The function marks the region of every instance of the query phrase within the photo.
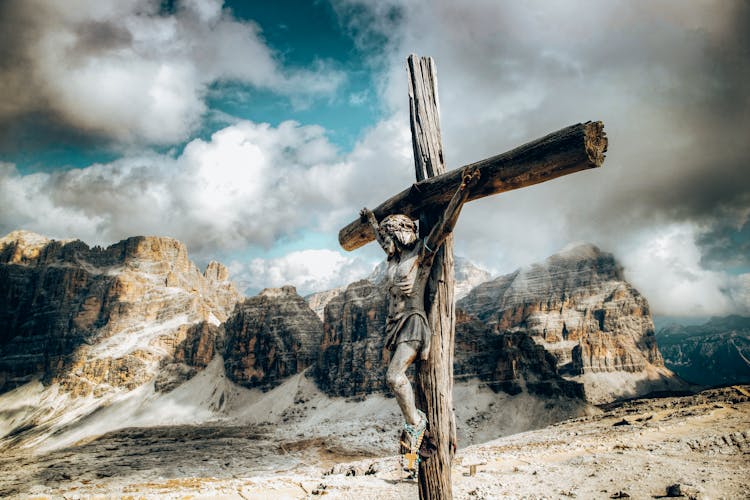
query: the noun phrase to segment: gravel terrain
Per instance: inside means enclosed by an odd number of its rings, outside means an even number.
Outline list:
[[[464,499],[524,498],[528,499],[579,498],[652,498],[666,495],[668,487],[677,484],[684,499],[750,498],[750,385],[708,390],[696,395],[635,400],[602,407],[594,414],[460,449],[453,465],[454,497]],[[417,486],[400,471],[398,457],[371,456],[364,450],[350,451],[325,438],[281,440],[270,426],[181,426],[123,429],[77,445],[35,456],[28,451],[8,450],[0,459],[0,496],[15,498],[328,498],[389,499],[416,498]]]

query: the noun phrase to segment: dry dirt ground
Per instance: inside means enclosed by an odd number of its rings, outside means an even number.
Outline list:
[[[603,407],[595,414],[459,450],[452,468],[455,499],[657,498],[666,495],[666,487],[678,483],[684,499],[750,498],[750,385],[709,390],[693,396],[642,399]],[[398,457],[362,457],[328,445],[323,439],[279,444],[267,429],[242,427],[182,427],[129,429],[112,433],[85,444],[37,457],[18,451],[6,451],[0,459],[0,496],[15,498],[265,498],[396,499],[417,498],[417,485],[400,471]],[[249,470],[248,463],[264,464]]]

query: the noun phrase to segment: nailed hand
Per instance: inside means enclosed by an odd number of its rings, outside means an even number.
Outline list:
[[[466,168],[462,174],[462,182],[460,186],[462,190],[468,187],[475,185],[480,178],[481,174],[478,168]]]
[[[365,207],[360,210],[360,219],[364,222],[377,222],[375,217],[372,211]]]

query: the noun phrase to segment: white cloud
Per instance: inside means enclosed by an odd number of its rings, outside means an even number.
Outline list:
[[[4,93],[13,96],[12,103],[0,106],[0,118],[5,119],[29,111],[47,111],[71,126],[125,143],[171,144],[183,140],[196,128],[207,109],[204,99],[210,83],[229,80],[238,81],[286,95],[296,100],[333,93],[343,81],[344,74],[320,60],[310,68],[284,68],[276,55],[266,44],[256,23],[237,21],[217,0],[182,0],[173,13],[159,12],[160,1],[101,2],[96,0],[79,0],[73,4],[47,0],[32,0],[16,5],[5,13],[16,18],[16,26],[24,28],[23,36],[6,33],[21,62],[0,69],[0,76],[7,86]]]
[[[269,287],[279,287],[290,284],[295,286],[299,294],[304,295],[345,285],[368,276],[374,268],[374,264],[351,254],[345,255],[339,252],[326,249],[315,249],[291,252],[281,257],[269,259],[254,259],[247,264],[236,262],[230,265],[233,279],[250,291],[257,291]]]
[[[664,227],[650,231],[638,239],[631,241],[620,255],[626,271],[626,277],[648,298],[654,314],[685,316],[721,315],[750,309],[747,275],[736,277],[720,271],[705,270],[701,264],[701,252],[697,245],[695,228],[687,224]]]
[[[240,120],[213,134],[209,140],[196,139],[190,142],[179,156],[151,153],[127,156],[114,162],[61,172],[21,175],[12,164],[0,164],[0,187],[4,208],[0,213],[0,231],[23,228],[59,238],[79,238],[91,244],[107,244],[129,236],[149,234],[172,236],[184,241],[194,255],[208,256],[251,248],[269,248],[282,238],[290,239],[304,231],[324,231],[333,233],[357,216],[359,208],[368,203],[374,206],[407,184],[411,167],[408,161],[408,132],[386,121],[374,129],[347,155],[341,155],[318,126],[302,126],[289,120],[276,127]],[[381,141],[393,145],[387,153],[375,154]]]

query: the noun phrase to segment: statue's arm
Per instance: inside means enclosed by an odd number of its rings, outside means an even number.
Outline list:
[[[360,218],[369,223],[369,224],[372,229],[376,239],[384,251],[388,252],[388,248],[394,245],[392,239],[383,231],[381,231],[377,220],[372,211],[367,208],[363,208],[360,212]]]
[[[445,239],[453,230],[460,214],[462,207],[469,195],[472,187],[478,180],[480,176],[479,170],[475,169],[465,171],[462,176],[462,181],[457,190],[451,199],[437,222],[433,227],[424,242],[422,252],[433,253],[441,246]]]

